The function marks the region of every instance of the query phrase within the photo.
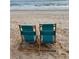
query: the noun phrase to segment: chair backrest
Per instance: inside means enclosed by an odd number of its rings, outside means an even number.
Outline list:
[[[25,25],[19,25],[20,30],[22,38],[23,39],[27,42],[32,43],[34,43],[35,39],[36,32],[35,31],[35,26]]]
[[[54,24],[41,24],[41,30],[44,31],[53,31],[54,27]]]
[[[20,25],[20,26],[23,32],[24,31],[33,31],[33,26],[32,26]]]
[[[56,24],[40,24],[40,36],[42,40],[42,42],[48,44],[48,43],[51,44],[55,41],[56,35]]]

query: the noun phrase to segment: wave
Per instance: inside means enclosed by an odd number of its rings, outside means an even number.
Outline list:
[[[36,9],[37,10],[42,10],[47,9],[45,10],[51,9],[55,9],[53,8],[60,9],[67,9],[69,5],[68,1],[56,1],[52,2],[11,2],[10,7],[11,5],[11,10],[14,9],[18,10],[19,8],[20,10],[22,9],[26,10],[24,9],[29,10],[29,9],[32,10],[30,9],[34,10]]]
[[[23,7],[12,7],[11,10],[68,10],[69,7],[67,6],[59,6],[61,7],[55,6],[47,6],[49,7],[45,6],[39,7],[32,6],[32,7],[25,6]]]

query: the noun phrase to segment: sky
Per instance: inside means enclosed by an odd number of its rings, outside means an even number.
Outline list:
[[[13,1],[22,1],[33,2],[39,2],[50,1],[48,2],[57,1],[68,1],[66,0],[10,0]]]

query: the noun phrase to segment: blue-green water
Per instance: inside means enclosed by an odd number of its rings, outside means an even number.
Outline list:
[[[11,10],[51,10],[58,9],[59,10],[64,9],[68,9],[69,3],[69,1],[67,0],[11,0],[10,2]]]

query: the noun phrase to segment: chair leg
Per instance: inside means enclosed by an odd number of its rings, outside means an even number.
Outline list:
[[[22,48],[23,42],[23,40],[22,40],[19,45],[18,48],[18,50],[22,51],[23,47]]]
[[[52,45],[45,44],[45,47],[48,48],[52,48]]]
[[[21,44],[18,46],[18,50],[21,51],[22,51],[23,48]]]

